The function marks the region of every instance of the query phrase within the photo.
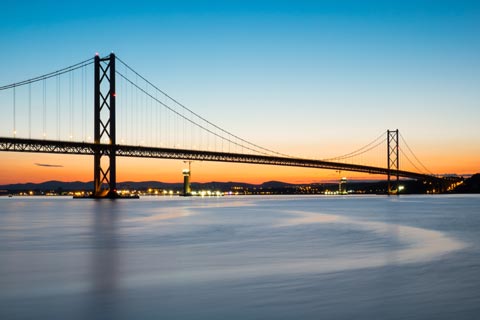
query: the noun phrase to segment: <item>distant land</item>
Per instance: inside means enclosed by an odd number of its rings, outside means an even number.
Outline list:
[[[458,186],[455,190],[456,192],[461,193],[480,193],[480,174],[479,173],[472,175],[469,179],[465,179],[464,183]]]
[[[207,190],[225,192],[229,192],[239,194],[320,194],[331,192],[339,191],[339,183],[329,182],[323,183],[301,184],[294,184],[277,181],[271,181],[258,184],[252,184],[241,182],[214,182],[204,183],[191,183],[192,190]],[[0,185],[0,195],[15,194],[23,192],[33,192],[33,194],[43,194],[47,193],[64,194],[69,192],[82,191],[93,191],[93,182],[83,182],[77,181],[73,182],[51,181],[39,183],[29,183]],[[183,187],[183,183],[168,183],[156,181],[143,181],[139,182],[129,181],[117,183],[117,189],[122,190],[135,190],[140,192],[171,190],[175,192],[181,191]],[[354,180],[346,182],[345,190],[349,193],[372,194],[381,194],[386,193],[388,183],[384,180],[376,181],[365,181]],[[468,178],[454,190],[451,192],[458,193],[480,193],[480,174],[475,174]],[[414,180],[401,180],[401,183],[404,188],[402,193],[411,194],[420,194],[427,193],[427,188],[422,182],[418,182]]]

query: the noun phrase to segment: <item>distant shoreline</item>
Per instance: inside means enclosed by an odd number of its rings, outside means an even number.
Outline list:
[[[333,182],[302,184],[295,184],[278,181],[270,181],[259,184],[253,184],[241,182],[225,182],[191,183],[192,192],[199,192],[212,193],[219,192],[230,195],[237,195],[242,194],[246,195],[285,194],[325,194],[329,195],[338,194],[386,194],[388,186],[386,180],[371,181],[353,180],[345,183]],[[79,182],[46,181],[41,183],[24,183],[4,185],[0,186],[0,196],[17,195],[69,195],[80,192],[87,193],[93,191],[93,182]],[[127,190],[145,195],[170,195],[182,193],[183,183],[168,183],[157,181],[127,181],[117,183],[117,190]],[[403,194],[415,194],[438,193],[434,191],[434,186],[428,186],[420,181],[412,180],[400,180]],[[480,193],[480,174],[475,174],[465,180],[451,192],[455,193]]]

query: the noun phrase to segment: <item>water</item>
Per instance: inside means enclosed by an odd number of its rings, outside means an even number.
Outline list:
[[[478,319],[480,311],[480,195],[375,197],[349,197],[299,196],[199,198],[146,197],[139,200],[98,201],[61,198],[0,198],[0,319],[321,319]]]

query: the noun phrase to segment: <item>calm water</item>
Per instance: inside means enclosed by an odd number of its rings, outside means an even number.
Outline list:
[[[0,198],[0,319],[348,319],[480,319],[480,196],[456,196],[349,197],[259,197],[179,198],[148,197],[138,200],[100,201],[59,198]]]

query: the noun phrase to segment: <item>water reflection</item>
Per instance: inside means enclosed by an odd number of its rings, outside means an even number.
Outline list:
[[[358,220],[342,216],[312,212],[306,212],[290,210],[286,212],[294,216],[293,218],[282,220],[276,227],[285,227],[303,224],[320,223],[331,223],[348,224],[357,229],[362,229],[366,231],[375,233],[378,238],[392,239],[394,243],[398,243],[402,246],[399,250],[391,247],[382,248],[377,252],[372,252],[364,265],[356,263],[351,267],[356,268],[370,267],[398,263],[404,264],[431,260],[454,251],[462,249],[467,245],[458,240],[452,238],[441,232],[437,231],[391,223]],[[385,260],[382,260],[381,255],[386,253]],[[358,262],[363,259],[357,259]]]
[[[91,213],[92,223],[92,236],[90,264],[91,288],[91,308],[87,308],[95,314],[101,314],[105,318],[110,319],[114,319],[117,312],[118,293],[119,283],[119,269],[121,262],[119,246],[118,232],[119,213],[117,209],[119,203],[115,201],[94,201]]]

